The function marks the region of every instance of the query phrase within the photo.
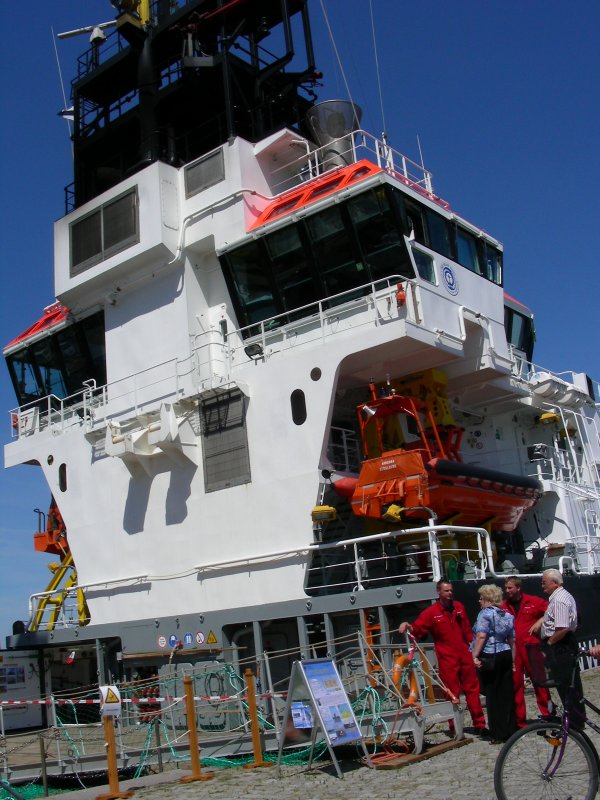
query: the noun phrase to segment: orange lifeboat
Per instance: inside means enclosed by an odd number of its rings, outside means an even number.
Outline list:
[[[466,526],[482,526],[489,522],[492,530],[509,532],[515,530],[524,512],[533,506],[542,493],[541,484],[533,478],[501,472],[462,462],[459,451],[463,430],[453,425],[438,426],[426,402],[416,397],[397,395],[393,391],[378,397],[374,385],[370,385],[371,399],[357,407],[363,447],[367,456],[357,477],[345,477],[332,483],[336,492],[348,499],[355,515],[397,523],[427,520],[434,511],[440,523],[452,517],[460,524]],[[402,447],[386,449],[387,424],[391,417],[404,439]],[[373,450],[378,454],[374,457],[368,457]]]

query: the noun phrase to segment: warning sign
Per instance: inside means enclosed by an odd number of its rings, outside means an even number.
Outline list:
[[[201,645],[204,644],[205,640],[205,636],[203,632],[200,631],[196,633],[196,640],[197,644]]]
[[[104,699],[104,702],[109,704],[120,703],[120,697],[118,691],[115,687],[109,686],[107,688],[106,695]]]
[[[121,713],[121,699],[119,689],[115,686],[100,686],[101,700],[101,717],[112,716],[119,716]]]
[[[207,644],[217,644],[217,639],[213,631],[211,630],[210,629],[207,639]]]
[[[166,636],[162,635],[160,637],[159,635],[157,642],[159,647],[161,648],[165,648],[167,644]]]

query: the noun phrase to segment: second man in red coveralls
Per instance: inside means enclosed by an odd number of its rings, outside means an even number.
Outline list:
[[[464,605],[453,599],[453,587],[449,581],[442,579],[437,583],[438,601],[420,613],[412,624],[403,621],[398,628],[401,635],[410,630],[416,639],[421,639],[430,634],[434,642],[440,679],[447,689],[450,696],[458,698],[463,691],[475,727],[468,732],[488,735],[480,699],[480,685],[469,647],[473,639],[472,629]]]
[[[516,651],[513,674],[516,718],[518,727],[525,727],[527,723],[524,684],[525,675],[531,676],[531,670],[527,650],[527,644],[539,644],[539,639],[536,633],[532,631],[535,625],[544,615],[548,604],[547,600],[539,596],[524,594],[521,588],[521,579],[516,577],[510,577],[505,579],[505,590],[506,598],[501,607],[513,614],[514,618]],[[551,698],[549,689],[535,686],[535,694],[539,710],[544,717],[552,714]]]

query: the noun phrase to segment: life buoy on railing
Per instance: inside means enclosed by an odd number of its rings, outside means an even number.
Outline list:
[[[398,283],[396,289],[395,298],[396,296],[396,302],[398,307],[404,306],[406,302],[406,292],[402,283]]]
[[[405,702],[408,705],[413,705],[419,702],[419,689],[415,671],[411,666],[412,660],[412,655],[407,655],[395,654],[392,672],[392,681],[397,689],[400,691],[401,684],[403,676],[406,670],[409,669],[409,695]]]

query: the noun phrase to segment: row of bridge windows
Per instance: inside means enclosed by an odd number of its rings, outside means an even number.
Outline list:
[[[502,282],[501,252],[490,243],[387,185],[381,185],[272,232],[221,255],[221,261],[241,328],[279,315],[288,313],[315,302],[394,275],[415,278],[413,264],[406,248],[405,235],[497,284]],[[289,315],[290,320],[302,316],[302,312]]]

